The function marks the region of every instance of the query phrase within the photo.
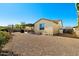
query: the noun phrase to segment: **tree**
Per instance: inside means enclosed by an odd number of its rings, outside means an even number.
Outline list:
[[[75,4],[77,5],[77,9],[79,12],[79,3]]]
[[[78,21],[78,29],[79,27],[79,3],[77,3],[76,5],[78,17],[77,23]]]
[[[25,22],[21,22],[21,29],[25,29],[26,25],[26,23]]]
[[[30,23],[28,24],[26,24],[26,26],[33,27],[35,25]]]
[[[18,29],[20,29],[21,25],[19,24],[15,24],[15,28]]]

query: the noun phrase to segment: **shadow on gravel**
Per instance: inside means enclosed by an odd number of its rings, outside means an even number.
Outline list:
[[[55,36],[66,37],[70,38],[74,38],[79,39],[79,38],[72,34],[57,34],[53,36]]]
[[[15,54],[14,52],[10,51],[1,51],[0,56],[19,56],[19,54]]]

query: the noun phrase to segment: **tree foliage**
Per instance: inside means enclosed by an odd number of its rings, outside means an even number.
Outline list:
[[[21,22],[21,29],[25,29],[26,25],[26,23],[25,22]]]
[[[35,25],[30,23],[28,24],[26,24],[26,26],[33,27]]]
[[[77,9],[79,12],[79,3],[75,4],[77,5]]]

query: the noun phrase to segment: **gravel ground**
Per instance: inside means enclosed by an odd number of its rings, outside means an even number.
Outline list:
[[[37,35],[25,33],[13,33],[14,37],[13,35],[13,39],[11,39],[11,41],[7,43],[3,49],[4,50],[6,50],[13,51],[13,52],[22,56],[77,56],[78,55],[79,57],[79,39],[75,38],[62,37],[58,36],[53,36],[41,35]]]

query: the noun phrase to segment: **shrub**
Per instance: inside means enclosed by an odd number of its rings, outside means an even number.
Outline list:
[[[10,33],[6,32],[0,31],[0,47],[1,47],[6,44],[11,37]]]

